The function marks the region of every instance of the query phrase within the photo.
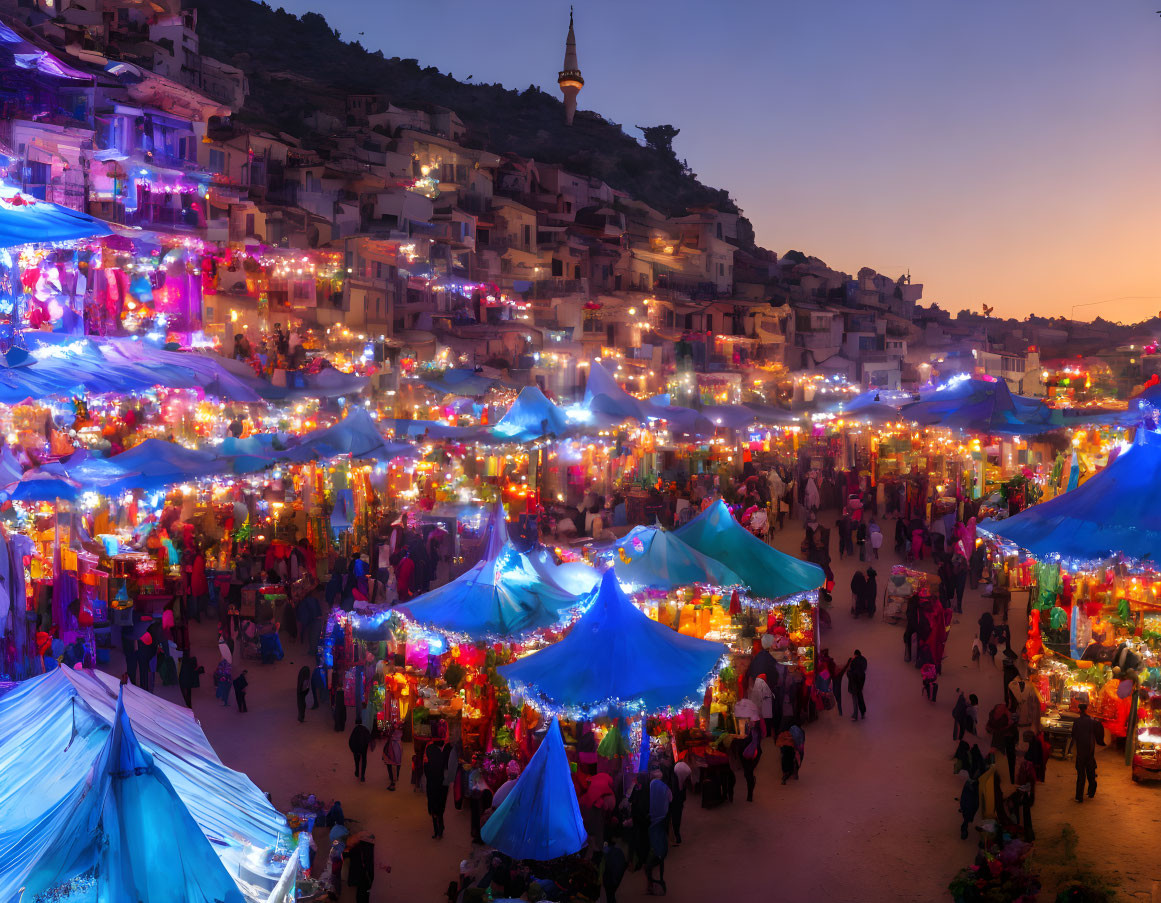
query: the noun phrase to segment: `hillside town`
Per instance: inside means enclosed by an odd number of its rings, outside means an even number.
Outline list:
[[[1016,320],[995,314],[985,260],[973,309],[946,310],[910,272],[842,271],[824,263],[825,248],[767,250],[733,197],[703,184],[673,147],[682,127],[638,125],[639,137],[582,105],[597,76],[583,65],[602,25],[561,6],[559,71],[529,74],[560,93],[475,86],[341,39],[318,11],[295,15],[247,0],[0,0],[0,903],[98,900],[608,901],[668,894],[697,901],[721,892],[720,876],[756,856],[760,891],[804,899],[1008,901],[1144,899],[1158,885],[1136,865],[1152,854],[1148,829],[1106,843],[1113,807],[1138,827],[1153,819],[1149,785],[1161,780],[1160,500],[1161,316],[1126,326],[1102,299]],[[257,41],[316,29],[336,71],[290,71],[242,48],[249,35],[214,33],[241,20],[269,25]],[[351,60],[423,75],[409,82],[350,76],[375,94],[333,90]],[[460,111],[415,98],[438,79],[468,93]],[[501,92],[520,128],[480,128]],[[578,154],[544,148],[597,135],[621,140]],[[772,824],[777,862],[761,875]],[[540,152],[512,150],[531,131]]]

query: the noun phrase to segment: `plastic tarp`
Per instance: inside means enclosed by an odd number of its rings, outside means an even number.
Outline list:
[[[591,412],[614,417],[619,421],[635,420],[643,424],[647,423],[650,417],[659,418],[663,415],[651,410],[650,402],[637,399],[620,387],[616,380],[598,360],[592,360],[590,364],[583,401],[583,406]]]
[[[700,705],[703,686],[727,650],[723,645],[680,634],[646,616],[626,596],[613,569],[607,570],[587,609],[561,641],[498,669],[516,693],[525,697],[530,703],[556,707],[590,716],[603,714],[611,708],[641,709],[649,713]]]
[[[699,552],[724,564],[737,574],[752,596],[770,599],[776,599],[814,590],[823,584],[825,576],[821,568],[812,563],[793,558],[773,548],[752,534],[732,517],[724,502],[719,500],[692,520],[674,532],[678,538]]]
[[[468,637],[473,640],[519,637],[538,630],[555,627],[568,618],[587,593],[591,592],[599,576],[595,570],[585,565],[573,563],[557,565],[548,549],[539,546],[526,553],[517,550],[508,536],[503,506],[495,506],[485,529],[485,552],[480,561],[454,580],[396,607],[398,611],[410,620],[448,635]]]
[[[4,23],[0,21],[0,46],[11,53],[16,67],[67,80],[80,80],[92,83],[92,75],[68,65],[48,51],[41,48],[31,41],[24,38]]]
[[[737,574],[724,564],[699,552],[681,540],[673,533],[657,527],[637,526],[615,543],[616,557],[614,564],[619,579],[627,584],[651,588],[670,588],[700,584],[723,586],[737,585],[743,582]]]
[[[1134,443],[1120,454],[1105,468],[1072,490],[1026,509],[1013,517],[987,524],[985,531],[1009,541],[1039,558],[1059,557],[1084,563],[1091,563],[1119,554],[1136,561],[1161,562],[1161,434],[1139,428]]]
[[[743,406],[754,413],[758,422],[764,424],[786,424],[801,421],[801,416],[789,411],[772,405],[750,402]]]
[[[728,429],[743,429],[759,419],[757,414],[751,409],[743,405],[704,405],[701,410],[701,414],[705,417],[716,427]]]
[[[564,410],[549,400],[537,386],[524,387],[510,408],[493,428],[493,432],[500,438],[516,442],[531,441],[548,435],[563,436],[570,430],[570,423]]]
[[[21,684],[0,698],[0,859],[0,902],[20,901],[20,889],[43,872],[48,881],[60,877],[61,869],[83,863],[92,842],[92,833],[82,834],[77,818],[95,813],[128,818],[119,847],[110,845],[110,852],[133,865],[134,879],[148,878],[151,893],[163,879],[168,892],[139,897],[127,892],[99,898],[110,900],[237,900],[216,885],[215,870],[180,812],[184,807],[228,875],[236,875],[252,848],[272,849],[287,832],[285,820],[247,777],[224,766],[207,741],[193,713],[132,686],[125,686],[122,701],[141,753],[133,752],[122,724],[120,741],[111,742],[118,717],[119,680],[104,673],[59,668]],[[143,764],[146,755],[152,759],[153,779],[135,775],[136,787],[113,787],[115,810],[90,788],[110,788],[109,768],[121,769],[128,760]],[[178,800],[174,802],[159,779],[163,779]],[[37,899],[26,891],[24,901]],[[212,890],[218,896],[198,896]]]
[[[497,384],[498,380],[483,375],[473,370],[458,368],[450,368],[438,375],[422,376],[418,379],[425,387],[441,396],[454,395],[477,397],[483,396]]]
[[[350,409],[346,417],[334,425],[308,434],[286,451],[283,456],[292,461],[302,461],[331,458],[346,455],[359,459],[373,459],[386,461],[403,456],[414,456],[418,453],[410,443],[387,442],[377,423],[364,408],[356,407]]]
[[[486,427],[464,426],[452,426],[439,421],[398,419],[388,422],[393,425],[395,437],[428,438],[435,440],[447,440],[465,442],[477,441],[486,442],[495,438]]]
[[[102,485],[93,487],[106,494],[114,494],[136,488],[153,490],[177,483],[221,474],[229,471],[229,463],[208,452],[187,448],[178,444],[155,438],[149,438],[124,452],[105,460],[105,465],[109,470],[110,479]],[[92,468],[96,464],[90,458],[89,464]],[[122,476],[113,476],[119,470]]]
[[[38,832],[38,840],[16,854],[23,859],[16,881],[24,884],[14,895],[35,901],[74,882],[84,882],[95,900],[118,900],[157,903],[180,899],[192,903],[243,903],[245,897],[151,755],[138,743],[123,705],[119,700],[108,738],[85,780],[78,785],[78,796],[46,817]]]
[[[585,845],[587,838],[558,721],[553,718],[539,747],[509,793],[488,819],[480,833],[486,844],[517,860],[547,861],[578,852]]]
[[[1041,400],[1013,395],[1003,379],[968,378],[950,383],[922,396],[920,401],[905,405],[900,412],[903,418],[927,426],[936,426],[996,434],[1034,434],[1060,429],[1063,425],[1063,416],[1047,407]]]
[[[61,242],[112,234],[106,223],[84,213],[51,203],[32,198],[11,187],[0,185],[0,249],[35,243]]]

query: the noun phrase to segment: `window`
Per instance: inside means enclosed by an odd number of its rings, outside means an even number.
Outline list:
[[[693,322],[693,314],[691,313],[685,315],[684,329],[689,330],[693,330],[694,327]]]
[[[705,317],[705,332],[713,332],[713,315],[708,313]]]
[[[724,264],[718,262],[718,276],[724,276]]]
[[[716,225],[716,235],[717,239],[722,240],[723,238],[723,229],[722,225],[719,221]]]
[[[211,148],[209,152],[209,168],[212,173],[223,174],[226,170],[226,158],[224,150]],[[308,179],[311,177],[308,172]]]
[[[464,164],[457,164],[455,167],[456,176],[455,181],[461,184],[467,183],[467,166]]]
[[[255,235],[255,214],[246,214],[246,235],[251,236]]]
[[[585,310],[582,328],[583,333],[599,333],[601,330],[601,321],[598,312],[593,310]]]
[[[531,225],[523,225],[523,244],[525,248],[531,247],[532,241],[532,229]]]
[[[383,271],[382,263],[377,261],[375,265],[375,275],[377,279],[382,279],[382,269]],[[377,306],[378,308],[378,301]]]
[[[551,262],[551,272],[553,277],[563,277],[563,263],[560,259],[553,258]]]

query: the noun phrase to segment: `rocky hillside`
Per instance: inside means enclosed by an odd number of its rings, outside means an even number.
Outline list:
[[[254,0],[196,0],[203,52],[246,70],[252,87],[244,117],[302,137],[302,115],[315,107],[342,116],[344,96],[349,93],[384,93],[398,106],[424,109],[436,104],[456,111],[469,130],[468,144],[498,153],[511,152],[540,161],[563,164],[578,174],[594,176],[669,215],[679,215],[691,207],[710,206],[735,212],[738,208],[726,191],[707,186],[666,148],[643,146],[620,127],[592,113],[579,112],[571,129],[564,125],[562,101],[532,86],[521,92],[494,85],[463,83],[413,59],[385,58],[381,52],[368,52],[357,42],[345,42],[317,12],[299,17]],[[749,246],[752,233],[747,222],[741,230]]]

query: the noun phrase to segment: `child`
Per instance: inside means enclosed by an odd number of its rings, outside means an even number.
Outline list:
[[[926,696],[932,703],[936,702],[938,690],[937,674],[937,670],[934,664],[928,663],[921,668],[921,673],[923,684],[923,691]]]

